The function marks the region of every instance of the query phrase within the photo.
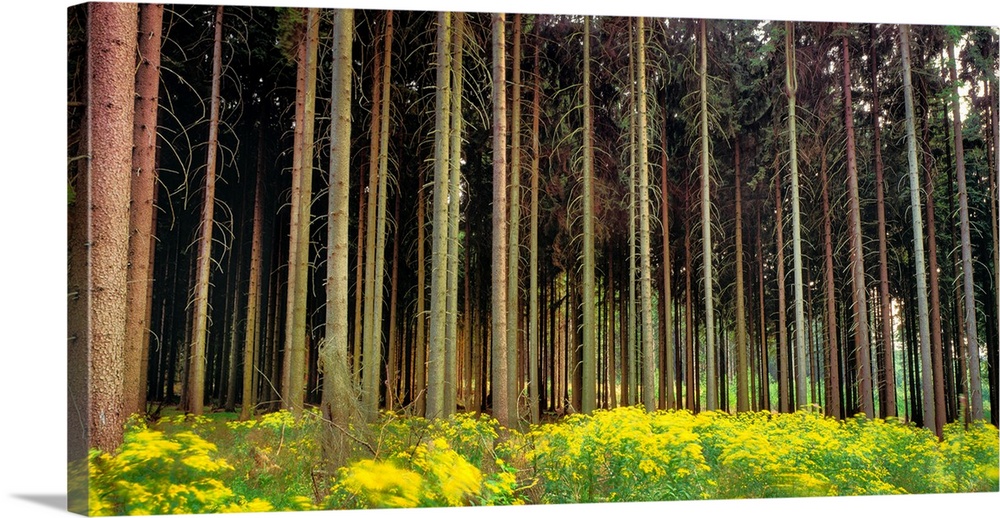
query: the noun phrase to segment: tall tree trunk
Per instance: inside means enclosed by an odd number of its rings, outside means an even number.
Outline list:
[[[417,292],[414,355],[413,396],[417,415],[425,416],[426,394],[427,347],[426,336],[426,262],[425,258],[426,238],[425,232],[426,216],[426,207],[424,183],[424,169],[420,168],[418,174],[417,211],[416,209],[417,229]]]
[[[80,432],[87,438],[89,447],[112,453],[122,441],[125,418],[125,396],[123,392],[127,304],[127,280],[130,179],[133,139],[137,13],[135,4],[110,4],[96,3],[90,5],[88,16],[87,94],[87,120],[83,123],[85,134],[83,142],[88,156],[85,183],[76,202],[81,208],[79,215],[86,245],[78,248],[85,258],[87,281],[76,288],[84,294],[87,329],[80,329],[75,342],[82,352],[83,365],[89,365],[86,380],[81,386],[89,415]]]
[[[870,59],[872,88],[873,136],[874,157],[876,180],[876,205],[878,224],[879,248],[879,293],[882,339],[881,347],[883,351],[885,367],[883,397],[880,407],[882,417],[896,416],[895,369],[888,272],[887,243],[884,188],[883,163],[881,153],[881,134],[878,74],[878,59]],[[876,56],[876,45],[875,25],[870,23],[871,56]]]
[[[389,324],[387,342],[388,355],[386,370],[386,388],[385,405],[387,410],[394,410],[397,404],[402,404],[402,396],[399,391],[400,380],[405,379],[403,372],[405,361],[403,357],[398,336],[398,315],[397,311],[398,301],[399,271],[399,248],[401,237],[400,227],[401,215],[401,193],[397,186],[395,195],[394,214],[393,219],[394,223],[392,261],[392,268],[390,278]]]
[[[651,277],[652,270],[650,248],[650,216],[647,115],[646,102],[646,71],[644,18],[639,16],[637,30],[637,64],[638,138],[639,194],[640,286],[642,329],[642,366],[643,402],[647,411],[652,412],[655,408],[655,375],[656,355],[653,324]],[[708,138],[705,132],[702,138]],[[584,287],[586,293],[587,287],[585,282]],[[707,168],[703,173],[707,175]]]
[[[670,247],[669,188],[668,177],[667,116],[664,112],[661,136],[661,224],[663,253],[662,257],[663,267],[663,293],[660,305],[662,309],[665,332],[663,345],[662,349],[664,353],[664,371],[661,376],[661,381],[665,389],[665,409],[675,409],[679,407],[674,388],[676,384],[675,358],[675,345],[674,328],[672,314],[671,263]],[[613,296],[613,290],[608,292]]]
[[[456,400],[458,376],[458,346],[457,341],[458,289],[459,234],[461,139],[463,128],[462,108],[463,42],[463,13],[455,13],[454,25],[452,33],[452,78],[451,101],[450,140],[449,148],[450,158],[448,226],[448,253],[447,306],[445,372],[445,412],[448,416],[456,411]]]
[[[630,135],[629,198],[629,273],[628,280],[629,284],[628,323],[628,335],[625,344],[627,348],[627,358],[623,367],[625,372],[624,381],[626,388],[623,394],[629,406],[635,405],[637,400],[636,357],[636,301],[635,290],[637,269],[635,261],[636,255],[636,173],[637,167],[636,124],[637,114],[635,80],[636,72],[633,57],[633,52],[629,52],[630,96],[631,102],[629,120]],[[633,38],[630,24],[630,35],[629,46],[633,48]]]
[[[446,417],[444,396],[445,388],[445,364],[446,360],[445,333],[447,285],[447,231],[448,227],[449,153],[450,82],[451,56],[451,13],[439,12],[437,19],[436,65],[437,81],[435,108],[436,118],[434,161],[434,185],[431,264],[431,306],[429,319],[427,393],[426,418]]]
[[[146,363],[149,335],[148,304],[152,286],[152,254],[155,180],[156,176],[156,146],[161,34],[163,10],[163,4],[143,4],[140,10],[138,51],[139,61],[135,77],[135,90],[132,161],[131,190],[131,203],[128,246],[127,317],[126,321],[124,391],[125,402],[124,415],[144,412],[146,397],[146,373],[143,367]]]
[[[593,139],[593,123],[591,107],[591,69],[590,34],[591,17],[584,18],[583,41],[583,77],[582,81],[583,115],[583,150],[582,201],[583,205],[582,314],[583,319],[582,364],[581,411],[589,415],[596,407],[596,325],[595,316],[596,304],[594,298],[595,289],[594,238]],[[643,18],[639,18],[640,30]]]
[[[492,15],[492,88],[493,110],[493,197],[492,220],[492,261],[493,281],[491,301],[492,327],[492,358],[491,391],[493,398],[493,415],[502,426],[510,426],[516,418],[509,413],[508,356],[509,352],[506,346],[507,294],[507,198],[506,129],[505,48],[505,15],[501,13]]]
[[[506,336],[507,358],[508,416],[515,421],[518,415],[517,401],[520,392],[518,383],[517,370],[518,363],[517,346],[519,339],[519,283],[518,278],[520,255],[520,200],[521,188],[520,184],[521,168],[520,124],[521,84],[521,14],[514,14],[513,22],[512,63],[513,70],[510,123],[510,159],[509,210],[507,276]]]
[[[366,420],[371,422],[377,419],[379,402],[379,374],[382,361],[382,314],[383,310],[385,269],[384,258],[386,235],[387,188],[389,172],[388,167],[388,154],[391,70],[391,59],[393,28],[393,11],[389,9],[386,13],[386,21],[380,86],[382,90],[380,98],[381,103],[379,128],[378,193],[375,224],[374,283],[372,288],[373,304],[370,323],[371,335],[362,352],[364,369],[363,375],[362,406]]]
[[[744,279],[743,275],[742,212],[740,148],[739,138],[734,140],[735,178],[735,240],[736,298],[736,337],[737,361],[736,365],[737,397],[737,412],[747,412],[750,408],[749,402],[748,371],[747,329],[745,309]]]
[[[711,224],[711,181],[709,169],[710,154],[709,147],[707,85],[707,51],[706,22],[703,18],[700,22],[700,95],[701,185],[701,215],[704,298],[706,331],[705,335],[706,347],[706,406],[709,411],[717,410],[717,379],[715,349],[715,328],[714,323]]]
[[[215,15],[215,28],[209,130],[203,203],[201,216],[195,289],[192,342],[190,349],[186,410],[195,415],[201,415],[203,411],[205,384],[205,359],[208,313],[208,304],[211,267],[212,236],[214,224],[215,186],[217,164],[220,88],[222,61],[222,30],[223,6],[218,6]]]
[[[333,68],[331,102],[330,166],[327,249],[325,339],[320,349],[319,360],[323,381],[321,406],[323,418],[329,422],[323,438],[323,449],[329,472],[345,463],[349,452],[346,435],[350,423],[359,412],[355,392],[352,385],[348,355],[348,238],[350,162],[352,45],[354,29],[354,10],[341,8],[335,12],[333,26]]]
[[[957,71],[958,65],[955,57],[954,42],[950,40],[948,48],[948,56],[951,63],[949,72],[953,90],[952,107],[953,130],[955,142],[956,177],[958,191],[964,302],[965,307],[964,324],[967,348],[967,374],[970,411],[970,420],[983,420],[983,404],[980,365],[978,332],[977,328],[971,245],[967,184],[965,170],[962,123],[959,103],[960,99]]]
[[[792,224],[795,330],[795,369],[796,405],[801,406],[807,404],[806,387],[806,324],[804,314],[804,308],[799,191],[799,182],[797,152],[796,117],[795,110],[797,85],[793,22],[786,21],[786,94],[788,98],[788,117],[790,176],[792,203]]]
[[[850,79],[850,64],[847,35],[842,40],[843,57],[843,79],[845,122],[847,137],[847,158],[850,248],[852,287],[853,318],[855,342],[855,352],[857,360],[858,392],[860,411],[864,412],[868,418],[874,418],[874,407],[872,391],[872,373],[870,355],[869,328],[867,308],[867,299],[864,274],[862,233],[860,219],[860,205],[855,147],[853,114]]]
[[[915,261],[921,367],[921,381],[923,404],[923,424],[942,438],[942,430],[936,427],[935,401],[932,374],[932,366],[925,261],[923,246],[923,229],[917,157],[910,61],[909,25],[899,25],[899,31],[903,71],[905,113],[906,121],[907,154],[909,169],[910,206],[912,220],[914,257]],[[890,357],[887,353],[887,370],[891,370]],[[888,320],[888,314],[884,314],[882,318]]]
[[[534,71],[532,117],[532,152],[530,190],[529,257],[529,340],[528,345],[529,367],[529,403],[531,424],[538,424],[540,419],[539,398],[540,391],[539,360],[539,342],[538,247],[539,217],[539,163],[540,143],[539,130],[541,85],[540,62],[540,51],[541,43],[539,19],[536,15],[534,22],[536,29],[534,52]]]

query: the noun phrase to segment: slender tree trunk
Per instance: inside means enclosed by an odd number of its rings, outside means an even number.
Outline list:
[[[876,180],[876,206],[878,222],[879,250],[879,295],[881,319],[882,342],[881,347],[884,352],[885,375],[884,382],[884,396],[881,407],[882,417],[896,416],[895,374],[888,272],[887,239],[885,208],[883,165],[881,153],[881,134],[878,74],[878,59],[870,59],[872,88],[873,136],[874,157]],[[876,55],[875,42],[875,24],[870,24],[871,56]]]
[[[834,275],[832,225],[827,167],[827,153],[824,145],[821,152],[820,179],[822,186],[822,195],[824,256],[824,281],[823,285],[825,302],[825,336],[827,344],[826,348],[827,358],[826,395],[827,415],[836,418],[842,417],[840,394],[839,358],[836,310],[836,299]]]
[[[638,39],[637,43],[638,69],[637,77],[638,125],[639,209],[640,226],[639,230],[640,250],[640,286],[642,329],[642,367],[643,401],[647,411],[651,412],[655,410],[655,375],[656,355],[653,324],[651,274],[652,270],[650,248],[650,215],[648,151],[648,138],[646,96],[646,71],[644,18],[639,16],[637,29]],[[586,280],[583,288],[587,291]],[[707,138],[707,133],[703,133],[703,138]],[[707,167],[702,173],[707,175]],[[703,144],[703,151],[707,150]],[[703,204],[705,194],[703,190]]]
[[[531,424],[538,424],[540,419],[539,398],[540,389],[539,364],[539,326],[538,243],[539,221],[539,163],[540,143],[539,130],[541,85],[540,62],[540,50],[541,44],[539,19],[536,15],[534,22],[536,29],[536,36],[534,48],[534,70],[532,120],[532,153],[530,191],[529,256],[529,340],[528,348],[529,364],[529,403]]]
[[[756,240],[758,264],[758,286],[759,290],[758,299],[760,354],[760,385],[761,389],[760,398],[760,410],[770,410],[770,381],[767,348],[765,305],[765,295],[764,286],[765,282],[763,265],[764,261],[762,241],[761,208],[762,200],[757,209],[757,222]]]
[[[388,354],[386,370],[386,389],[385,404],[387,410],[394,410],[395,406],[402,403],[402,398],[399,388],[401,379],[406,379],[402,372],[404,360],[400,350],[400,341],[398,337],[398,314],[399,256],[401,209],[401,191],[397,188],[395,198],[394,214],[393,219],[394,223],[392,261],[392,267],[390,281],[391,288],[389,306],[389,325],[387,341]]]
[[[717,379],[715,349],[715,328],[714,323],[711,224],[711,181],[709,169],[710,154],[709,147],[707,85],[707,55],[706,20],[700,20],[700,97],[701,183],[701,211],[703,274],[706,334],[706,407],[710,411],[717,409]]]
[[[508,357],[509,351],[506,346],[507,294],[507,198],[506,129],[505,54],[505,15],[501,13],[492,15],[492,88],[493,110],[493,159],[492,262],[493,280],[491,304],[492,308],[492,363],[491,392],[493,396],[493,415],[502,426],[509,426],[517,419],[509,413]]]
[[[860,205],[858,189],[858,178],[855,149],[853,112],[851,94],[848,41],[845,34],[842,41],[843,57],[843,80],[845,119],[847,138],[847,159],[850,243],[853,315],[854,321],[855,353],[857,358],[858,392],[860,410],[869,418],[874,418],[874,407],[872,391],[872,373],[870,356],[869,327],[867,308],[867,299],[864,274],[862,233],[860,219]]]
[[[786,22],[786,92],[788,99],[789,153],[792,202],[793,263],[795,326],[795,373],[796,403],[799,407],[807,403],[806,389],[806,326],[804,312],[800,211],[799,194],[799,182],[797,152],[796,118],[795,109],[797,85],[793,22]]]
[[[261,117],[257,143],[257,159],[251,244],[250,275],[247,299],[247,309],[246,328],[244,340],[243,369],[242,403],[240,420],[247,420],[252,416],[256,403],[254,392],[258,345],[257,341],[260,298],[260,292],[263,246],[263,178],[265,173],[264,160],[264,130],[263,117]]]
[[[664,403],[666,409],[675,409],[679,407],[674,388],[676,384],[675,358],[675,345],[674,328],[672,316],[671,259],[670,250],[669,187],[667,171],[668,167],[667,126],[667,115],[664,113],[661,137],[661,220],[663,253],[662,257],[663,265],[663,293],[660,304],[662,311],[665,330],[663,347],[664,355],[664,371],[661,376],[666,398]]]
[[[736,337],[737,361],[736,365],[737,395],[737,412],[745,412],[750,409],[748,391],[748,355],[747,344],[748,340],[746,323],[743,269],[742,220],[742,212],[740,148],[739,138],[734,141],[735,175],[735,236],[736,302]]]
[[[202,207],[194,299],[193,333],[190,351],[186,410],[195,415],[201,415],[203,411],[205,384],[205,356],[207,332],[209,287],[210,283],[212,239],[214,224],[216,157],[217,159],[222,48],[222,29],[223,7],[219,6],[216,11],[210,114],[203,207]]]
[[[635,405],[637,400],[636,357],[636,302],[635,289],[637,272],[635,263],[636,253],[636,173],[637,167],[636,124],[637,114],[635,79],[636,74],[633,53],[629,51],[629,65],[631,100],[629,120],[630,135],[629,202],[629,276],[628,335],[625,344],[627,348],[627,359],[624,365],[627,391],[623,393],[629,407]],[[633,38],[630,25],[630,35],[629,46],[633,47]]]
[[[333,26],[333,69],[331,101],[330,167],[327,250],[325,337],[319,353],[320,368],[323,374],[321,413],[330,424],[324,435],[324,457],[328,465],[328,472],[346,463],[348,451],[345,434],[351,422],[358,414],[357,397],[352,386],[348,353],[348,239],[350,159],[351,107],[352,46],[354,27],[354,10],[342,9],[335,11]]]
[[[452,72],[450,136],[449,148],[450,158],[448,223],[447,292],[447,318],[445,334],[445,393],[444,397],[445,415],[452,415],[456,410],[456,397],[458,386],[458,345],[457,340],[458,296],[459,224],[460,206],[461,142],[463,127],[462,113],[463,37],[463,13],[455,13],[452,34],[451,72]]]
[[[583,115],[583,151],[582,200],[583,206],[582,313],[583,321],[581,411],[588,414],[596,408],[596,325],[595,316],[596,304],[594,299],[595,289],[594,239],[593,137],[593,124],[591,106],[591,55],[590,51],[591,35],[590,31],[591,17],[587,16],[584,18],[583,39],[583,77],[582,81]]]
[[[950,76],[953,90],[952,109],[953,115],[952,119],[955,144],[956,178],[958,190],[964,301],[965,308],[964,323],[967,348],[968,387],[970,411],[970,419],[974,421],[983,419],[983,405],[978,336],[973,275],[970,229],[967,185],[965,168],[962,123],[959,102],[960,98],[957,71],[958,65],[955,57],[954,42],[949,42],[948,56],[951,63]]]
[[[698,396],[695,363],[694,338],[693,328],[692,273],[691,235],[690,222],[690,211],[691,207],[688,193],[685,198],[684,237],[685,261],[684,267],[685,275],[685,359],[686,366],[685,379],[687,409],[692,412],[697,411]]]
[[[373,304],[370,322],[366,326],[371,328],[370,340],[366,341],[365,348],[362,352],[364,369],[363,375],[362,406],[366,420],[371,422],[377,419],[379,403],[379,374],[382,361],[382,314],[383,310],[385,269],[384,258],[386,235],[387,187],[389,173],[388,168],[388,154],[391,70],[391,59],[393,28],[393,11],[386,12],[386,23],[384,36],[381,85],[379,135],[378,174],[377,201],[374,237],[375,241],[374,258],[374,283],[372,288]]]
[[[125,402],[124,415],[144,412],[146,396],[146,374],[143,368],[148,352],[148,303],[153,281],[151,265],[152,257],[154,199],[156,171],[156,145],[161,33],[162,33],[163,4],[143,4],[139,16],[138,66],[135,77],[135,92],[132,161],[130,217],[128,246],[127,315],[126,321],[124,391]]]
[[[426,394],[427,347],[426,338],[426,272],[425,247],[426,243],[425,226],[426,220],[424,178],[424,169],[420,168],[418,175],[417,210],[417,287],[416,316],[414,354],[413,394],[417,415],[425,416]]]
[[[918,170],[913,101],[913,91],[911,79],[910,58],[909,25],[899,25],[899,31],[903,70],[905,112],[906,120],[907,153],[909,168],[910,205],[913,230],[913,243],[916,274],[916,287],[917,293],[923,406],[923,424],[942,438],[942,430],[936,427],[935,401],[932,374],[932,365],[925,260],[923,246],[923,229]],[[887,370],[891,370],[890,355],[886,354]],[[882,318],[888,320],[888,314],[884,314]],[[883,301],[883,311],[887,304]],[[887,342],[891,349],[891,339]]]
[[[779,412],[790,412],[789,389],[789,354],[787,340],[785,281],[783,224],[782,213],[782,204],[783,194],[781,188],[781,173],[775,158],[775,211],[776,221],[775,234],[777,254],[778,313],[778,339],[777,344],[779,405]]]

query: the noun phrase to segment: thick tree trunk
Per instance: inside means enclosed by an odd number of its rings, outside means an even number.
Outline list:
[[[637,400],[637,384],[636,339],[637,335],[636,320],[636,299],[635,290],[637,270],[635,261],[636,255],[636,172],[637,168],[636,123],[637,114],[635,80],[636,72],[633,57],[634,52],[629,52],[630,98],[631,102],[629,120],[630,137],[629,196],[629,299],[627,311],[628,317],[628,336],[624,344],[627,349],[626,360],[623,366],[624,371],[623,382],[625,386],[623,396],[629,406],[635,405]],[[630,49],[634,45],[630,25]]]
[[[135,91],[132,159],[130,224],[128,245],[127,318],[126,324],[124,389],[125,401],[124,414],[144,412],[146,397],[146,374],[145,369],[149,338],[148,305],[153,282],[152,276],[153,201],[156,184],[156,143],[160,56],[163,4],[145,4],[140,8],[138,53],[139,61],[135,79]]]
[[[194,299],[192,343],[190,348],[186,411],[199,416],[203,413],[205,385],[205,362],[208,314],[208,303],[211,267],[212,239],[214,224],[215,188],[217,159],[221,71],[222,65],[222,29],[223,7],[219,6],[216,11],[210,114],[203,205],[202,207]]]
[[[446,416],[444,396],[445,388],[445,364],[446,360],[445,333],[447,285],[447,243],[449,172],[449,141],[451,53],[451,13],[439,12],[437,18],[436,66],[437,82],[435,106],[436,121],[434,159],[434,185],[431,264],[431,304],[429,320],[430,324],[428,340],[427,369],[427,398],[426,417],[430,419]]]
[[[321,406],[323,418],[329,422],[323,437],[323,450],[329,473],[346,462],[348,451],[346,432],[353,418],[358,415],[357,397],[352,385],[348,355],[348,240],[350,159],[351,109],[352,44],[354,29],[354,11],[350,9],[336,10],[333,27],[333,70],[331,100],[331,115],[329,192],[327,250],[325,337],[319,353],[320,368],[323,374],[322,401]]]
[[[493,415],[502,426],[509,426],[515,422],[517,416],[511,416],[509,411],[508,358],[509,351],[506,346],[507,294],[507,190],[506,129],[505,48],[505,17],[502,13],[492,15],[492,88],[493,110],[493,159],[492,262],[493,281],[491,301],[492,327],[492,357],[491,390],[493,397]]]

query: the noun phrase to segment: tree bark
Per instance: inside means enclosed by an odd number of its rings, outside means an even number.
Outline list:
[[[583,325],[582,356],[582,400],[581,411],[586,414],[592,413],[596,406],[596,323],[595,316],[596,304],[594,299],[595,287],[594,240],[593,137],[593,116],[591,108],[591,34],[590,30],[591,18],[587,15],[584,19],[583,42],[583,77],[582,81],[583,115],[583,152],[582,197],[583,209],[582,308]],[[640,31],[642,23],[640,16]]]
[[[750,408],[749,402],[748,371],[747,328],[745,310],[745,301],[743,267],[742,201],[741,190],[742,186],[741,182],[740,145],[739,138],[734,140],[735,180],[734,184],[735,198],[735,255],[734,264],[736,272],[736,299],[735,303],[736,319],[736,350],[737,412],[747,412]]]
[[[640,288],[642,328],[642,368],[643,402],[648,412],[654,411],[656,406],[655,389],[655,370],[656,360],[655,337],[653,322],[651,274],[652,270],[650,248],[650,217],[647,110],[646,103],[646,70],[644,18],[639,16],[637,30],[637,62],[638,140],[639,192]],[[707,138],[707,126],[703,126],[703,138]],[[705,76],[701,85],[705,86]],[[703,151],[707,152],[704,142]],[[707,166],[703,173],[707,175]],[[701,35],[704,37],[704,27]],[[705,194],[703,189],[703,204]]]
[[[793,22],[786,21],[786,94],[788,98],[788,117],[790,176],[792,203],[793,278],[795,325],[795,375],[796,405],[800,407],[807,403],[806,388],[806,323],[804,315],[804,307],[799,193],[799,182],[797,152],[796,117],[795,111],[797,82]]]
[[[319,359],[323,380],[321,409],[323,417],[331,424],[325,428],[323,444],[324,456],[330,472],[346,463],[348,451],[347,439],[344,435],[354,417],[358,415],[357,397],[352,385],[348,355],[348,239],[350,160],[352,44],[354,29],[354,11],[350,9],[336,10],[333,26],[333,69],[331,101],[330,168],[327,249],[325,340],[320,348]]]
[[[536,36],[534,48],[534,72],[532,116],[532,151],[530,191],[529,256],[529,340],[528,346],[529,364],[529,403],[531,424],[537,424],[540,420],[539,398],[540,394],[539,357],[539,319],[538,248],[539,216],[539,166],[540,140],[539,133],[541,88],[540,57],[541,42],[539,24],[540,19],[536,16],[534,22],[536,29]]]
[[[916,273],[916,281],[921,367],[921,391],[923,399],[923,425],[942,438],[942,430],[937,428],[935,418],[935,403],[932,373],[932,367],[925,260],[923,246],[923,228],[920,198],[913,101],[913,91],[911,79],[909,34],[909,25],[899,25],[899,31],[903,71],[905,113],[906,121],[907,154],[909,169],[910,204],[913,233],[913,245]],[[887,313],[882,319],[888,319]]]
[[[127,300],[128,314],[126,323],[124,391],[125,399],[124,415],[143,412],[146,400],[146,374],[145,369],[149,337],[148,304],[153,282],[152,271],[154,194],[156,186],[156,146],[160,56],[163,4],[143,4],[140,10],[138,51],[139,63],[136,69],[132,158],[131,197],[128,263]]]
[[[700,20],[700,100],[701,192],[701,211],[704,305],[705,309],[706,373],[706,407],[710,412],[718,408],[717,378],[716,366],[712,260],[711,223],[711,181],[709,169],[710,154],[709,147],[707,85],[707,57],[706,20]]]
[[[198,416],[203,413],[205,382],[205,359],[208,313],[208,303],[211,267],[212,239],[214,220],[215,190],[217,159],[220,93],[223,7],[217,6],[214,23],[215,27],[210,114],[203,206],[202,206],[194,298],[194,305],[192,343],[190,348],[186,411]]]
[[[458,302],[459,225],[460,205],[461,144],[463,127],[462,107],[463,45],[463,13],[455,13],[452,34],[452,74],[450,140],[449,148],[450,158],[448,226],[448,254],[447,305],[445,374],[445,412],[447,416],[456,412],[456,396],[458,388],[458,344],[457,340]]]
[[[491,390],[493,397],[493,415],[502,426],[510,426],[516,416],[511,416],[509,412],[508,375],[508,351],[506,345],[507,293],[507,198],[506,129],[505,54],[505,14],[492,14],[492,88],[493,110],[493,193],[492,224],[492,261],[493,281],[491,301],[492,311],[492,357]]]
[[[855,353],[857,360],[858,393],[860,409],[869,418],[874,418],[874,407],[872,391],[872,380],[867,302],[864,274],[862,233],[860,219],[860,203],[858,189],[858,178],[855,147],[853,114],[850,79],[850,64],[847,35],[844,35],[842,43],[844,108],[847,139],[847,159],[850,243],[852,287],[853,318],[855,342]]]

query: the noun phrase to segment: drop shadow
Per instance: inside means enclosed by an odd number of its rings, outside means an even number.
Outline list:
[[[19,499],[35,503],[43,506],[52,508],[63,511],[67,510],[67,494],[13,494],[12,496]]]

